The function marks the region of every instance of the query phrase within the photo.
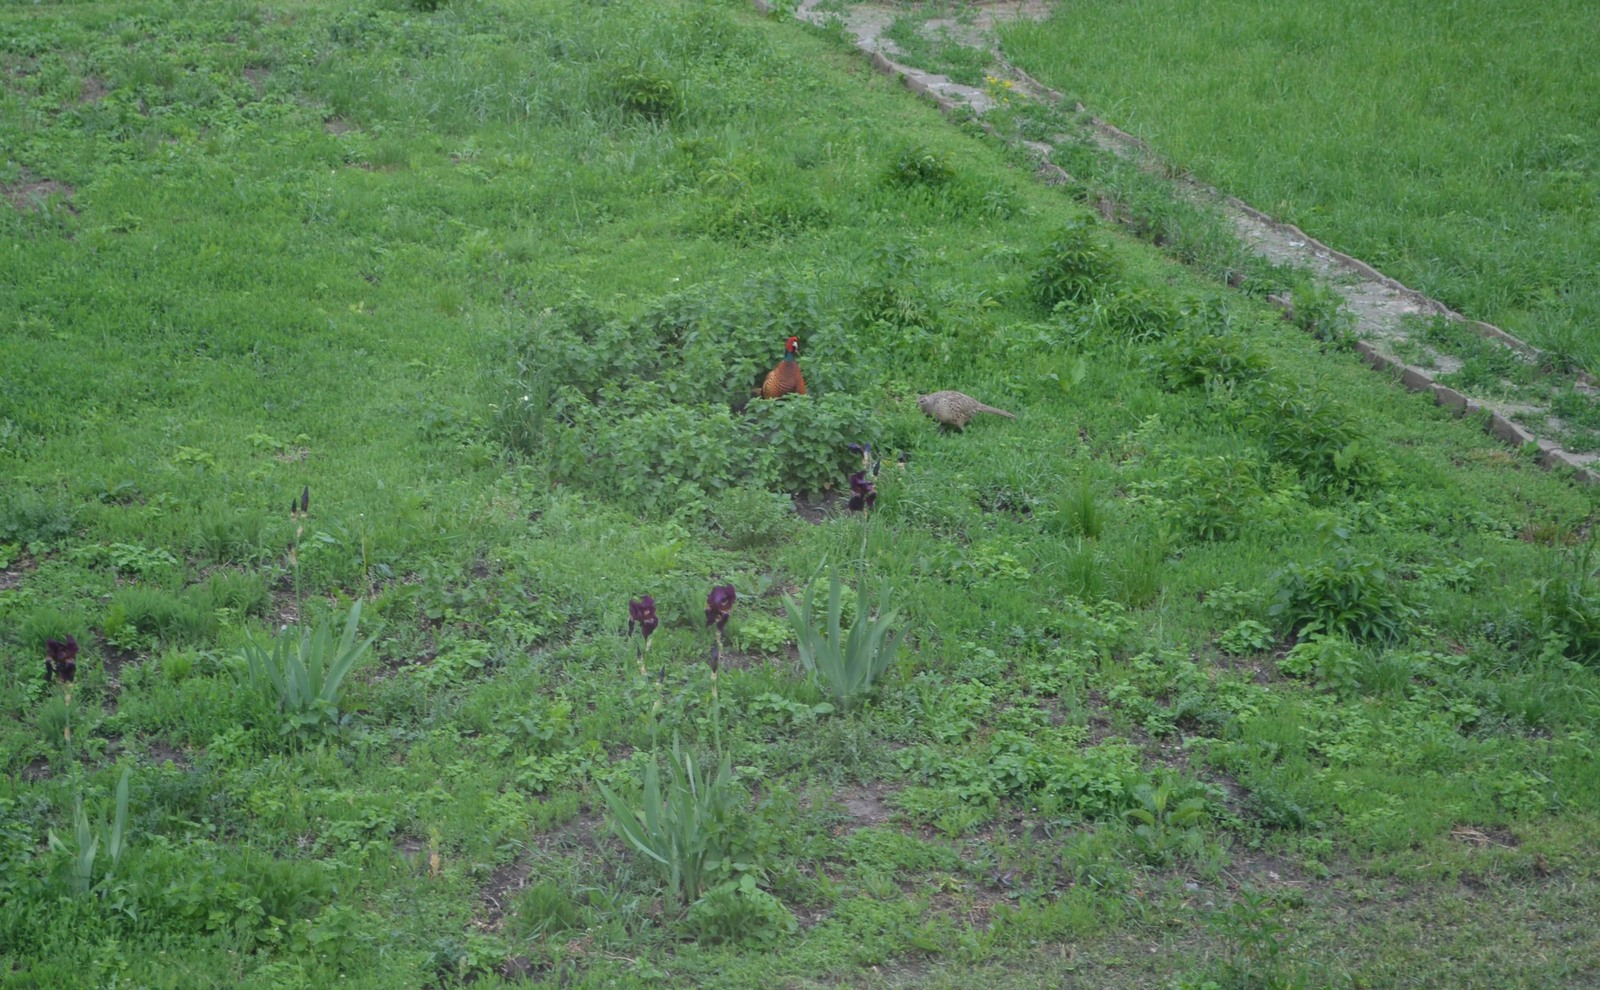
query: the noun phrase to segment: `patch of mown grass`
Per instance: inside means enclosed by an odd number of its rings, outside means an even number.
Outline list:
[[[1100,984],[1319,977],[1368,983],[1408,962],[1462,985],[1499,981],[1528,935],[1514,924],[1436,934],[1445,962],[1382,935],[1416,898],[1450,905],[1456,873],[1532,905],[1586,904],[1594,679],[1588,566],[1551,534],[1586,532],[1594,498],[1313,342],[1265,309],[1096,225],[1065,195],[1018,178],[1005,151],[961,131],[807,32],[726,6],[540,3],[299,5],[291,13],[164,4],[0,13],[6,46],[39,70],[5,75],[4,132],[31,174],[71,183],[73,211],[0,213],[24,250],[4,317],[18,372],[0,381],[0,756],[0,930],[11,964],[0,985],[150,984],[426,986],[526,978],[582,984],[853,982],[1030,985],[1082,975]],[[887,581],[911,631],[890,664],[847,711],[801,672],[784,609],[826,561],[868,592]],[[325,707],[248,691],[248,646],[353,613],[367,652]],[[707,815],[655,830],[666,864],[614,838],[673,738],[682,742],[666,791],[727,760]],[[74,885],[75,806],[100,817],[130,767],[129,817],[119,865]],[[917,394],[956,387],[1019,415],[942,433],[915,408]],[[746,393],[796,335],[811,394],[765,403]],[[40,676],[46,642],[71,634],[82,646],[71,691]],[[874,505],[854,514],[830,497],[876,462]],[[1549,983],[1593,962],[1573,952],[1524,970]],[[721,635],[707,629],[708,589],[738,593]],[[626,606],[647,594],[656,606],[647,648]],[[669,902],[673,862],[699,870],[681,906]],[[1492,864],[1456,848],[1471,834],[1500,837]],[[805,525],[783,511],[791,494],[819,509]],[[1236,873],[1256,877],[1266,900],[1237,894]],[[283,741],[289,715],[316,729]],[[1372,916],[1352,927],[1346,893]]]
[[[1176,0],[1142,8],[1135,19],[1120,4],[1062,4],[1047,22],[1016,21],[999,29],[1005,52],[1030,72],[1152,143],[1166,159],[1438,298],[1587,367],[1596,361],[1595,343],[1584,332],[1584,314],[1594,311],[1595,210],[1600,201],[1600,130],[1575,95],[1594,85],[1592,46],[1574,40],[1571,28],[1587,15],[1581,4],[1553,4],[1515,14],[1489,3],[1401,10],[1377,2],[1334,10],[1314,4],[1265,4],[1252,0],[1210,6]],[[1531,92],[1539,110],[1525,113]]]

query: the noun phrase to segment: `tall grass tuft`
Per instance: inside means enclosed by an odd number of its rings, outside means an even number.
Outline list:
[[[908,629],[903,628],[891,635],[889,630],[898,618],[898,610],[888,608],[891,590],[886,584],[881,590],[876,619],[861,609],[846,635],[841,628],[842,582],[836,570],[831,577],[826,616],[817,615],[814,584],[808,589],[802,604],[788,600],[788,613],[795,631],[802,664],[836,701],[847,707],[869,690],[892,663]],[[819,631],[818,619],[825,623]]]
[[[91,823],[84,809],[82,795],[77,796],[74,809],[74,832],[70,841],[58,837],[53,830],[48,833],[48,845],[52,851],[66,856],[66,879],[73,893],[79,895],[88,894],[96,885],[96,864],[110,862],[101,880],[110,880],[115,876],[125,845],[125,831],[129,807],[131,769],[125,769],[116,788],[114,818],[109,825],[102,822],[97,828]],[[106,859],[99,857],[103,848]]]
[[[358,599],[349,610],[341,637],[335,643],[331,623],[319,624],[314,632],[307,629],[285,630],[273,639],[270,649],[252,641],[243,650],[244,666],[234,674],[241,687],[275,702],[281,717],[279,735],[301,737],[336,733],[349,717],[340,715],[339,703],[347,676],[374,641],[375,637],[357,644],[356,635],[362,604]]]
[[[730,755],[724,754],[716,772],[709,779],[675,735],[669,759],[669,779],[663,784],[661,767],[655,759],[646,766],[642,783],[642,807],[634,808],[603,783],[597,784],[611,813],[611,827],[626,844],[666,871],[668,895],[681,906],[695,902],[700,896],[714,867],[724,859],[726,826],[742,803],[732,775]]]

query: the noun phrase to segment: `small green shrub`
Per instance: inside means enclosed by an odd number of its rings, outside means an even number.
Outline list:
[[[1217,642],[1218,648],[1233,656],[1245,656],[1262,652],[1272,647],[1276,640],[1270,628],[1263,623],[1252,619],[1243,619],[1219,635]]]
[[[905,627],[890,636],[889,629],[898,617],[898,611],[889,608],[890,588],[885,584],[880,591],[877,618],[858,615],[846,635],[841,628],[843,584],[836,571],[831,575],[826,617],[817,615],[814,596],[815,585],[809,588],[802,603],[788,602],[789,616],[795,632],[802,663],[823,688],[842,706],[847,706],[867,692],[892,663],[906,632]],[[818,629],[819,618],[824,628]]]
[[[1357,641],[1394,642],[1407,633],[1418,613],[1403,597],[1396,581],[1392,579],[1379,558],[1359,553],[1346,545],[1319,562],[1293,563],[1273,576],[1279,589],[1268,613],[1301,638],[1319,635],[1338,635]]]
[[[1253,508],[1265,495],[1261,479],[1264,469],[1257,456],[1225,454],[1201,458],[1188,458],[1176,465],[1163,487],[1168,494],[1161,517],[1177,532],[1202,541],[1227,541],[1238,537],[1250,522]]]
[[[878,327],[880,333],[882,328],[936,330],[943,324],[932,298],[920,281],[917,272],[918,252],[909,242],[891,241],[873,247],[865,275],[856,290],[855,323],[860,328]]]
[[[1378,488],[1387,480],[1389,469],[1373,448],[1371,440],[1350,411],[1324,390],[1313,385],[1266,381],[1253,390],[1244,421],[1264,441],[1271,455],[1298,470],[1308,489],[1335,496],[1352,495]]]
[[[1541,641],[1571,659],[1590,666],[1600,666],[1600,583],[1595,576],[1594,545],[1591,541],[1578,552],[1566,552],[1556,556],[1547,574],[1535,583],[1523,610],[1527,620]]]
[[[635,65],[619,68],[609,75],[613,99],[624,111],[657,121],[670,121],[682,115],[685,108],[684,97],[677,84],[661,69],[652,65]]]
[[[923,145],[905,145],[891,160],[885,171],[885,181],[891,185],[903,187],[939,187],[950,183],[955,177],[955,170],[945,156]]]
[[[1105,331],[1114,339],[1139,344],[1162,340],[1178,330],[1184,315],[1166,288],[1125,286],[1098,293],[1092,301],[1090,316],[1092,325]]]
[[[790,628],[779,619],[760,614],[744,614],[736,621],[731,639],[742,649],[765,656],[779,656],[791,641]]]
[[[1171,780],[1163,780],[1159,783],[1140,783],[1133,788],[1132,795],[1136,805],[1123,813],[1131,825],[1133,842],[1147,862],[1153,865],[1169,865],[1178,854],[1197,852],[1204,839],[1200,827],[1208,817],[1205,797],[1183,794],[1193,788],[1176,789]]]
[[[339,641],[334,641],[331,623],[320,623],[314,632],[308,629],[286,629],[274,637],[270,649],[252,641],[243,650],[243,667],[233,670],[238,685],[272,706],[279,716],[279,736],[300,738],[337,733],[346,724],[349,715],[341,715],[339,705],[347,676],[374,641],[355,642],[362,603],[358,600],[350,607]]]
[[[1365,665],[1359,652],[1349,640],[1340,635],[1316,634],[1295,646],[1278,662],[1279,670],[1288,675],[1313,678],[1339,695],[1348,697],[1358,693]]]
[[[809,344],[821,319],[809,287],[773,276],[756,276],[735,286],[705,285],[662,299],[640,316],[628,319],[606,315],[581,295],[537,326],[517,348],[518,378],[561,382],[549,394],[548,410],[536,434],[517,423],[500,436],[523,456],[527,442],[540,442],[558,476],[606,491],[639,510],[703,519],[720,493],[738,487],[761,487],[784,492],[821,492],[842,487],[854,466],[850,443],[877,443],[882,416],[846,364],[802,359],[811,394],[774,401],[750,399],[751,383],[773,366],[789,334]]]
[[[1268,364],[1264,356],[1253,350],[1241,336],[1230,332],[1190,329],[1169,338],[1152,355],[1151,360],[1167,385],[1176,388],[1198,387],[1231,389],[1241,384],[1259,379],[1267,374]]]
[[[1348,343],[1357,320],[1347,307],[1343,295],[1334,287],[1306,277],[1297,282],[1293,289],[1290,316],[1292,322],[1318,340],[1338,344]]]
[[[1120,280],[1120,267],[1092,223],[1080,220],[1069,224],[1044,250],[1031,278],[1034,295],[1040,306],[1047,310],[1053,310],[1059,306],[1082,304],[1097,294],[1114,288]]]

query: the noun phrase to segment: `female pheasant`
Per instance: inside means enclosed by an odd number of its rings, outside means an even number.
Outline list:
[[[797,361],[798,337],[790,336],[786,340],[784,357],[766,376],[760,388],[760,393],[763,398],[776,399],[791,393],[806,394],[806,384]]]
[[[977,413],[987,413],[1013,419],[1017,418],[1014,414],[982,403],[971,397],[957,391],[947,390],[922,396],[918,400],[919,409],[945,426],[962,431]]]

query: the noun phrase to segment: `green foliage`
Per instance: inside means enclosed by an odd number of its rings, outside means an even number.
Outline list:
[[[1315,562],[1295,562],[1273,575],[1278,589],[1268,612],[1287,629],[1304,638],[1320,634],[1342,635],[1356,641],[1393,642],[1407,633],[1419,613],[1405,599],[1397,582],[1389,574],[1381,559],[1341,544],[1333,554]]]
[[[848,444],[876,441],[881,427],[872,402],[862,395],[828,386],[843,380],[823,361],[802,360],[811,394],[772,401],[749,398],[751,384],[777,361],[785,335],[798,335],[809,344],[816,306],[804,286],[759,276],[733,288],[715,284],[659,300],[642,316],[626,320],[607,316],[580,297],[535,329],[519,350],[526,365],[520,377],[562,382],[552,395],[550,411],[559,428],[548,422],[540,430],[558,474],[615,495],[638,508],[690,518],[702,516],[721,493],[734,488],[764,488],[785,492],[820,492],[842,487],[854,463]]]
[[[815,584],[809,588],[802,602],[788,601],[788,609],[802,663],[817,682],[840,705],[847,707],[868,692],[893,662],[907,631],[906,626],[891,634],[889,630],[899,617],[898,610],[889,608],[890,588],[886,583],[880,590],[876,618],[859,613],[846,635],[841,628],[841,592],[843,584],[836,569],[831,575],[826,615],[819,617],[815,600]]]
[[[1299,281],[1293,290],[1290,316],[1293,323],[1320,341],[1338,344],[1349,344],[1356,321],[1354,314],[1347,307],[1343,296],[1335,287],[1307,277]]]
[[[1274,644],[1275,639],[1270,628],[1263,623],[1250,619],[1244,619],[1229,628],[1219,635],[1217,642],[1218,647],[1229,654],[1240,656],[1263,652]]]
[[[1092,222],[1081,220],[1070,222],[1043,251],[1031,277],[1034,296],[1039,305],[1048,311],[1063,305],[1081,305],[1095,295],[1114,291],[1121,278],[1120,269],[1107,245]]]
[[[651,64],[622,65],[610,74],[613,99],[627,112],[657,121],[670,121],[682,115],[685,108],[685,101],[678,85],[658,66]]]
[[[51,851],[61,857],[64,880],[71,893],[81,896],[99,888],[103,893],[114,884],[125,847],[125,835],[128,816],[131,772],[130,768],[123,771],[115,792],[113,820],[108,824],[102,821],[97,828],[90,821],[84,809],[82,794],[76,795],[74,809],[74,832],[69,840],[64,840],[51,831],[48,836],[48,844]]]
[[[946,185],[955,178],[956,172],[946,156],[922,144],[910,144],[902,147],[891,160],[884,173],[885,181],[894,186],[915,188],[920,187],[938,187]]]
[[[857,289],[855,315],[856,323],[864,330],[870,330],[875,338],[890,329],[901,332],[903,338],[906,331],[932,331],[944,325],[936,304],[918,277],[917,266],[920,255],[911,243],[903,241],[889,241],[872,246],[869,265]]]
[[[97,544],[78,547],[71,551],[73,557],[89,566],[110,568],[120,573],[145,578],[166,576],[178,565],[178,558],[168,550],[127,543],[112,543],[104,545]]]
[[[243,668],[233,670],[238,685],[273,706],[277,714],[279,736],[302,739],[335,734],[345,727],[349,714],[341,714],[340,703],[347,677],[375,639],[355,642],[362,603],[359,599],[349,609],[340,638],[335,642],[331,622],[319,623],[314,631],[303,628],[283,631],[273,637],[270,648],[253,641],[243,648]]]
[[[47,547],[59,543],[71,534],[75,523],[74,512],[66,502],[39,492],[20,488],[14,488],[0,492],[0,544],[21,544]]]
[[[1244,420],[1267,446],[1270,455],[1296,468],[1309,489],[1335,496],[1363,493],[1381,486],[1390,472],[1353,413],[1324,389],[1314,385],[1268,381],[1252,390]]]
[[[271,553],[268,520],[265,514],[253,511],[239,512],[216,510],[203,515],[199,523],[196,539],[207,560],[217,563],[250,564],[264,559]]]
[[[1195,387],[1230,390],[1265,376],[1268,370],[1268,363],[1265,357],[1251,346],[1241,334],[1204,328],[1191,328],[1167,338],[1150,356],[1167,385],[1174,387]]]
[[[113,595],[103,623],[104,634],[109,642],[127,649],[147,649],[156,641],[172,644],[200,644],[213,636],[217,627],[216,618],[208,605],[201,605],[188,596],[180,598],[158,588],[131,585]]]
[[[204,582],[189,590],[189,598],[199,608],[214,612],[224,609],[236,616],[264,616],[271,605],[271,594],[264,575],[254,572],[227,570],[218,570],[209,575]]]
[[[1298,904],[1298,895],[1270,895],[1243,888],[1234,903],[1211,914],[1207,919],[1209,926],[1228,942],[1231,950],[1220,974],[1226,982],[1215,985],[1266,990],[1296,990],[1309,984],[1290,962],[1296,934],[1285,919],[1287,909]]]
[[[1312,677],[1338,694],[1345,696],[1353,695],[1359,688],[1363,661],[1355,646],[1342,635],[1312,634],[1308,639],[1295,645],[1278,663],[1281,672],[1294,676]]]
[[[1593,542],[1589,542],[1579,551],[1564,551],[1552,561],[1548,573],[1535,583],[1524,610],[1528,621],[1547,648],[1553,648],[1569,658],[1590,666],[1600,666],[1600,584],[1595,575]]]
[[[708,944],[729,943],[758,947],[774,945],[799,928],[798,922],[780,900],[757,886],[754,875],[747,873],[738,878],[718,885],[705,893],[689,910],[686,924],[701,942]]]
[[[1248,455],[1221,454],[1204,458],[1187,458],[1177,465],[1166,486],[1169,498],[1163,516],[1176,531],[1202,541],[1223,541],[1237,538],[1251,522],[1259,520],[1254,511],[1265,493],[1262,482],[1263,468],[1258,458]]]
[[[732,817],[742,812],[746,796],[732,777],[730,756],[724,754],[717,770],[708,778],[676,735],[669,757],[665,784],[659,762],[651,758],[644,771],[640,806],[631,805],[603,783],[596,782],[610,811],[609,821],[614,832],[629,847],[655,864],[665,875],[667,896],[680,906],[694,903],[713,879],[729,871],[727,838]]]
[[[1205,822],[1207,815],[1207,801],[1201,796],[1182,796],[1182,789],[1175,787],[1171,779],[1163,779],[1158,784],[1142,783],[1133,788],[1133,798],[1138,804],[1123,813],[1133,827],[1133,836],[1137,846],[1146,860],[1154,865],[1168,865],[1179,852],[1195,853],[1202,838],[1199,826]]]
[[[1057,498],[1056,510],[1051,519],[1052,526],[1059,533],[1069,536],[1079,536],[1089,539],[1099,539],[1105,522],[1105,514],[1096,498],[1094,487],[1089,478],[1082,478],[1075,484],[1063,487]]]
[[[791,641],[790,628],[780,620],[769,616],[758,615],[742,615],[734,622],[733,641],[742,648],[764,656],[779,656]]]

